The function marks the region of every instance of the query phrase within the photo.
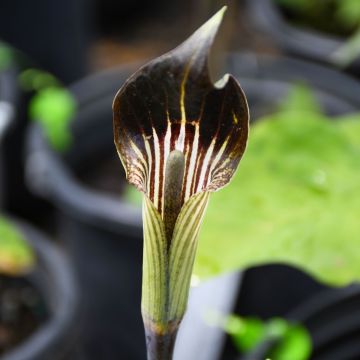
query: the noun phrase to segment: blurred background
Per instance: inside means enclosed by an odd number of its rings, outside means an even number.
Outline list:
[[[181,329],[175,351],[175,360],[263,359],[284,360],[360,360],[360,266],[358,213],[360,204],[360,0],[153,0],[36,0],[30,1],[0,0],[0,360],[52,360],[145,359],[145,342],[140,311],[142,254],[141,197],[126,183],[124,173],[113,144],[111,104],[116,92],[133,72],[148,61],[174,48],[224,5],[229,7],[212,51],[209,65],[214,81],[228,71],[238,79],[248,98],[251,116],[251,134],[247,151],[230,186],[212,197],[201,233],[188,310]]]

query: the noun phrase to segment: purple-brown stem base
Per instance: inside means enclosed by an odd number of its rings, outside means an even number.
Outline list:
[[[174,347],[178,331],[178,327],[174,328],[169,328],[169,331],[162,333],[155,332],[154,329],[149,329],[145,327],[145,331],[147,352],[147,360],[172,360],[173,358]]]

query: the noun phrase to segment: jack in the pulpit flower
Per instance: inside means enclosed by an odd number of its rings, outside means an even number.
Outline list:
[[[186,309],[192,270],[196,252],[198,234],[210,194],[226,185],[232,177],[245,150],[248,133],[249,112],[245,96],[237,80],[230,75],[226,75],[214,85],[210,79],[207,61],[209,51],[222,19],[225,8],[223,8],[177,48],[145,65],[128,79],[116,95],[113,105],[115,145],[126,172],[127,180],[143,193],[144,252],[143,257],[142,311],[147,341],[148,359],[171,359],[177,331]]]

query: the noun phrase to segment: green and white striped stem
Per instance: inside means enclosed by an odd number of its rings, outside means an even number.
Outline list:
[[[145,327],[148,352],[148,359],[170,359],[179,325],[185,312],[190,284],[191,272],[195,256],[196,244],[196,239],[201,222],[208,200],[208,192],[203,192],[195,195],[182,209],[180,205],[181,193],[184,171],[184,155],[175,150],[170,153],[166,166],[165,201],[166,216],[163,221],[151,201],[145,196],[143,209],[144,229],[144,254],[142,300],[142,311]]]

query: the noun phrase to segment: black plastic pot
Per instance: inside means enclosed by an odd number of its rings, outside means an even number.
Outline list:
[[[51,150],[42,136],[40,129],[34,125],[31,130],[29,139],[27,169],[29,184],[34,191],[50,200],[59,210],[59,237],[65,241],[77,271],[82,293],[84,317],[82,340],[85,345],[85,359],[118,359],[125,355],[127,359],[145,359],[145,342],[140,309],[142,261],[142,226],[140,210],[129,205],[109,194],[105,194],[85,186],[76,179],[75,174],[82,167],[97,166],[104,154],[116,157],[112,132],[112,112],[111,105],[115,93],[133,70],[124,69],[93,76],[70,87],[79,104],[79,113],[72,126],[74,142],[69,152],[63,157]],[[122,181],[122,166],[118,160],[119,181]]]
[[[33,61],[26,55],[21,53],[17,50],[5,45],[5,47],[9,47],[12,55],[9,67],[0,74],[1,79],[0,92],[0,101],[3,100],[11,114],[11,120],[9,128],[6,135],[0,143],[1,148],[0,155],[3,164],[0,176],[3,180],[3,186],[2,207],[8,212],[29,220],[43,227],[51,228],[51,209],[46,202],[30,193],[25,183],[25,177],[24,170],[25,164],[24,155],[25,149],[24,145],[27,128],[29,125],[29,104],[34,92],[24,90],[20,84],[21,73],[25,70],[35,66]]]
[[[334,65],[331,59],[335,51],[340,48],[344,44],[346,40],[332,35],[309,30],[297,27],[289,23],[278,7],[274,0],[247,0],[247,9],[251,20],[256,27],[270,38],[277,45],[288,54],[302,57],[309,60],[316,61],[326,64]],[[358,75],[360,70],[360,57],[359,57],[349,65],[348,70]]]
[[[0,208],[2,205],[4,196],[6,179],[5,176],[5,166],[3,154],[4,150],[3,145],[3,140],[7,132],[11,126],[14,119],[16,99],[17,98],[16,85],[16,75],[15,71],[11,68],[0,72]]]
[[[34,249],[37,256],[37,264],[35,269],[31,274],[27,276],[28,281],[38,290],[44,299],[49,312],[48,320],[43,324],[26,340],[11,351],[0,357],[1,360],[59,360],[72,359],[77,360],[77,336],[79,319],[78,315],[79,305],[79,300],[77,288],[71,268],[66,258],[59,248],[52,244],[45,236],[29,225],[18,221],[13,221],[14,223]]]
[[[294,84],[304,84],[309,86],[313,91],[315,96],[321,105],[323,110],[329,115],[334,116],[359,111],[360,103],[357,93],[360,89],[360,83],[355,79],[336,70],[316,64],[294,58],[259,55],[255,55],[252,53],[235,53],[230,56],[228,62],[228,71],[239,79],[247,95],[249,102],[251,117],[252,120],[274,108],[283,99]]]
[[[310,360],[356,360],[360,358],[360,314],[359,310],[360,302],[360,284],[355,284],[348,287],[340,289],[332,289],[324,290],[313,296],[308,300],[298,306],[284,317],[291,321],[303,324],[308,330],[311,336],[313,344],[313,350]],[[273,344],[269,341],[265,341],[256,349],[252,353],[247,355],[244,359],[249,360],[261,360],[269,356]]]
[[[258,317],[265,320],[275,317],[279,317],[286,318],[290,311],[325,291],[328,287],[318,282],[309,275],[298,269],[293,267],[279,264],[270,264],[251,268],[245,271],[242,277],[242,282],[232,301],[232,306],[229,313],[247,317]],[[249,354],[241,356],[238,350],[234,345],[230,337],[223,334],[223,338],[222,345],[219,357],[215,358],[217,360],[262,360],[266,359],[269,352],[275,341],[267,340],[262,343]]]
[[[256,267],[242,272],[230,273],[203,283],[199,286],[191,290],[187,312],[181,327],[175,348],[174,360],[239,360],[241,356],[233,344],[231,339],[226,335],[220,327],[212,325],[208,314],[219,314],[223,316],[237,314],[243,316],[256,316],[265,320],[274,317],[286,317],[290,311],[313,298],[328,288],[315,280],[309,275],[293,267],[276,264]],[[274,342],[268,341],[259,345],[247,360],[264,360]]]
[[[308,328],[312,336],[314,347],[312,359],[317,360],[360,359],[360,284],[355,284],[345,288],[326,291],[315,297],[292,312],[287,317],[301,322]]]
[[[34,125],[30,129],[27,148],[27,182],[34,192],[46,198],[59,209],[59,237],[66,241],[76,267],[81,285],[86,322],[83,334],[87,350],[86,359],[106,358],[110,360],[125,356],[129,359],[145,359],[145,346],[140,309],[142,247],[142,226],[140,209],[132,206],[113,194],[92,188],[79,180],[78,174],[90,167],[98,168],[105,159],[115,159],[120,183],[122,178],[121,164],[117,157],[113,143],[111,104],[115,93],[131,72],[127,69],[119,69],[90,77],[70,88],[79,101],[79,113],[72,125],[74,143],[68,153],[62,156],[51,149],[38,126]],[[314,85],[314,91],[327,113],[337,115],[355,111],[358,106],[357,96],[360,92],[360,85],[355,81],[334,71],[303,62],[289,59],[257,58],[252,55],[234,55],[229,56],[228,70],[239,77],[248,98],[253,118],[271,110],[291,88],[293,81],[300,80]]]

